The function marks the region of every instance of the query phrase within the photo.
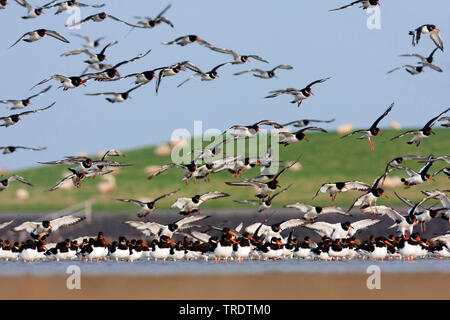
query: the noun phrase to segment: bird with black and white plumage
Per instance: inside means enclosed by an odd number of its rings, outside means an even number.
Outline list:
[[[422,129],[418,130],[410,130],[402,133],[390,139],[391,141],[397,139],[406,135],[411,134],[413,135],[413,138],[407,142],[407,144],[411,144],[416,143],[417,148],[423,140],[429,137],[432,133],[435,134],[432,130],[432,128],[439,118],[450,110],[450,108],[447,108],[447,109],[440,113],[438,116],[434,117],[426,123]]]
[[[435,176],[441,173],[441,172],[445,174],[450,180],[450,167],[445,167],[433,173],[432,176]]]
[[[343,209],[339,207],[333,206],[324,206],[326,207],[318,206],[314,206],[303,203],[298,202],[294,204],[283,205],[284,208],[292,208],[298,211],[303,214],[302,218],[308,221],[313,221],[319,216],[330,214],[338,214],[348,216],[352,215]]]
[[[149,29],[153,28],[159,24],[161,23],[165,23],[171,27],[174,28],[174,26],[172,22],[167,18],[162,15],[167,11],[167,10],[171,8],[172,4],[169,4],[154,18],[146,16],[147,17],[135,16],[135,18],[140,19],[146,19],[143,21],[139,21],[135,24],[141,28],[145,28]]]
[[[253,168],[257,165],[261,165],[261,164],[257,158],[243,157],[245,156],[241,155],[231,159],[225,163],[219,168],[213,171],[213,173],[217,173],[222,172],[227,170],[232,176],[236,178],[240,178],[243,173]]]
[[[328,131],[322,128],[318,127],[307,127],[302,129],[301,129],[296,132],[292,133],[284,131],[279,132],[279,135],[283,137],[283,139],[279,141],[279,145],[280,144],[286,147],[287,146],[303,140],[309,141],[306,136],[304,132],[307,131],[316,131],[321,132],[328,133]]]
[[[59,181],[58,181],[56,185],[47,190],[49,191],[53,191],[58,189],[63,186],[66,182],[67,181],[71,180],[74,187],[80,188],[81,186],[81,180],[92,177],[101,176],[113,173],[115,171],[111,170],[103,170],[99,172],[92,172],[90,171],[86,173],[77,174],[75,173],[70,174],[64,177]]]
[[[305,119],[300,119],[302,120],[297,120],[291,121],[287,123],[283,124],[283,128],[284,127],[292,125],[299,128],[305,127],[309,125],[314,122],[317,123],[330,123],[335,121],[337,119],[323,120]]]
[[[345,181],[347,182],[342,182],[326,183],[322,184],[318,191],[315,194],[312,199],[315,199],[318,195],[320,193],[324,193],[328,192],[333,201],[334,201],[338,193],[342,192],[346,192],[351,190],[362,191],[369,191],[371,186],[365,183],[358,181]]]
[[[67,39],[57,32],[53,30],[45,29],[38,29],[33,31],[27,32],[20,37],[20,38],[9,47],[10,48],[14,46],[22,40],[29,43],[34,42],[40,40],[46,35],[50,36],[63,42],[68,43],[70,42]]]
[[[193,177],[193,173],[197,170],[197,166],[194,160],[191,163],[185,164],[169,163],[171,164],[164,165],[159,169],[150,174],[146,179],[150,180],[166,171],[171,168],[180,168],[184,170],[184,178],[186,178],[186,184],[188,184],[188,181],[192,176],[194,180],[195,185],[196,183],[196,179],[197,178]]]
[[[387,197],[384,191],[385,190],[380,187],[379,188],[380,181],[384,179],[387,173],[383,173],[383,174],[375,179],[372,185],[365,193],[357,198],[347,210],[347,212],[350,212],[353,207],[356,206],[361,206],[361,208],[364,208],[368,206],[372,207],[372,203],[375,203],[375,207],[376,205],[377,199],[382,196]]]
[[[30,234],[33,239],[43,239],[49,237],[50,233],[55,231],[64,226],[68,226],[73,225],[82,221],[86,219],[85,217],[81,217],[72,215],[68,215],[50,220],[46,220],[38,222],[27,221],[11,229],[12,231],[16,232],[20,232],[24,231]]]
[[[209,200],[212,200],[230,196],[229,194],[222,192],[215,191],[211,192],[208,192],[204,194],[200,195],[196,195],[191,198],[183,197],[177,199],[171,206],[171,208],[176,208],[180,209],[179,214],[184,215],[190,215],[195,212],[201,214],[199,207],[201,204]]]
[[[280,176],[290,168],[297,163],[300,158],[300,155],[296,160],[291,163],[287,165],[276,174],[271,180],[267,182],[263,182],[251,180],[244,181],[238,182],[224,182],[228,185],[235,186],[249,186],[253,187],[256,191],[255,196],[259,199],[264,199],[270,196],[277,188],[281,188],[278,180]]]
[[[57,12],[56,10],[55,15],[59,14],[65,11],[71,10],[75,7],[85,7],[100,8],[105,6],[105,4],[97,4],[99,5],[94,4],[90,5],[82,3],[79,2],[75,0],[71,0],[54,3],[57,1],[55,0],[44,6],[45,9],[49,9],[54,7],[58,7]]]
[[[46,5],[45,5],[42,7],[37,7],[35,8],[30,5],[27,1],[23,0],[15,0],[20,6],[25,7],[27,11],[27,15],[23,16],[22,15],[22,19],[30,19],[39,17],[40,15],[44,13],[43,10],[44,9]]]
[[[123,102],[128,99],[131,99],[130,93],[135,90],[141,87],[144,84],[140,84],[124,92],[113,92],[93,93],[88,93],[84,95],[91,96],[108,95],[113,97],[108,97],[104,99],[108,101],[108,102],[113,103],[118,103]]]
[[[53,79],[60,82],[62,84],[59,88],[63,88],[64,91],[67,91],[69,89],[77,88],[81,85],[86,86],[85,82],[86,82],[90,79],[88,78],[84,79],[82,78],[86,75],[78,76],[67,76],[56,74],[55,74],[41,81],[32,87],[30,90],[34,89],[35,87],[45,83]]]
[[[434,158],[432,154],[428,157],[426,164],[417,172],[409,168],[405,167],[400,167],[397,169],[404,169],[408,175],[410,177],[406,178],[401,178],[401,180],[404,184],[405,185],[405,189],[422,183],[429,180],[434,180],[431,176],[428,172],[428,171],[431,167],[433,165],[433,161],[429,161]]]
[[[401,168],[404,162],[410,160],[423,160],[427,158],[423,156],[409,155],[405,155],[407,156],[403,156],[397,157],[388,162],[386,166],[385,172],[386,176],[389,172],[390,174],[391,169],[397,169]]]
[[[411,235],[415,226],[419,223],[413,213],[405,216],[392,208],[387,206],[375,206],[371,207],[367,207],[360,210],[364,213],[374,215],[386,215],[396,222],[387,229],[397,228],[397,232],[399,232],[403,235]]]
[[[209,44],[209,43],[204,40],[200,39],[197,35],[185,35],[187,36],[182,36],[175,39],[171,41],[161,43],[165,45],[170,45],[175,44],[181,46],[183,46],[196,42],[202,45]]]
[[[404,68],[408,73],[412,75],[416,75],[421,74],[424,70],[424,66],[422,65],[417,66],[409,65],[402,65],[404,66],[397,67],[387,72],[389,74],[393,72]]]
[[[235,73],[232,75],[241,75],[247,73],[251,73],[256,77],[263,79],[270,79],[276,77],[275,70],[279,69],[290,70],[294,68],[290,65],[284,64],[282,64],[277,66],[270,70],[264,70],[256,68],[246,70]]]
[[[100,41],[106,38],[105,36],[100,37],[93,40],[88,36],[82,35],[83,34],[72,33],[72,35],[82,38],[86,43],[82,45],[84,46],[82,47],[89,48],[96,48],[100,46],[102,46],[101,45]]]
[[[123,79],[131,77],[136,77],[135,84],[145,84],[149,82],[154,78],[158,79],[158,76],[156,75],[156,71],[166,68],[164,67],[161,67],[141,72],[137,73],[130,74],[120,78]]]
[[[364,10],[375,8],[376,6],[380,6],[379,0],[356,0],[358,1],[354,1],[347,5],[337,8],[329,10],[330,11],[336,11],[344,9],[352,6],[357,4],[361,4],[361,8]]]
[[[201,71],[200,69],[191,63],[186,63],[184,66],[189,69],[195,72],[195,73],[185,80],[178,85],[177,87],[181,86],[188,81],[193,79],[194,77],[199,76],[201,81],[211,81],[219,77],[217,70],[221,67],[225,65],[229,64],[229,62],[225,62],[227,63],[222,63],[216,66],[212,69],[210,71],[206,72]]]
[[[302,227],[309,229],[314,231],[323,237],[326,236],[332,240],[349,238],[355,235],[358,231],[366,229],[378,223],[382,220],[372,219],[363,219],[357,221],[351,222],[347,221],[340,223],[336,223],[334,224],[322,221],[309,224],[303,224]]]
[[[28,97],[24,99],[18,100],[0,100],[0,103],[8,104],[12,104],[12,106],[9,110],[22,109],[32,104],[30,100],[35,98],[45,93],[49,90],[50,90],[52,86],[51,85],[46,88],[38,93]]]
[[[44,111],[52,107],[56,102],[53,102],[52,104],[44,108],[22,112],[18,114],[14,114],[4,117],[0,117],[0,121],[4,121],[3,122],[0,126],[8,127],[17,124],[22,118],[22,116],[39,112]]]
[[[90,59],[85,61],[84,62],[88,64],[94,64],[99,63],[105,60],[106,58],[105,51],[110,47],[118,43],[118,41],[114,40],[106,45],[99,53],[95,53],[86,48],[73,50],[62,53],[60,56],[66,56],[77,55],[83,53],[90,57]]]
[[[158,94],[160,85],[161,82],[164,77],[177,75],[180,71],[184,71],[183,66],[190,62],[188,61],[182,61],[175,64],[168,66],[160,68],[158,69],[160,70],[158,75],[157,80],[155,87],[156,94]]]
[[[129,26],[134,27],[139,27],[139,26],[129,23],[109,14],[107,14],[104,12],[99,12],[101,13],[94,14],[76,22],[70,24],[66,24],[66,27],[73,27],[79,25],[88,21],[101,22],[108,18],[109,18],[122,23]]]
[[[288,229],[300,227],[306,223],[306,220],[302,219],[289,219],[284,221],[277,223],[269,225],[259,222],[257,222],[246,227],[244,230],[249,233],[255,235],[254,238],[260,237],[260,238],[264,237],[263,243],[267,243],[273,238],[281,238],[281,232]]]
[[[96,73],[88,73],[83,75],[82,77],[86,77],[87,80],[92,79],[96,81],[111,81],[111,80],[115,81],[121,79],[119,74],[117,70],[120,66],[133,62],[142,58],[149,54],[151,51],[151,49],[146,52],[142,54],[142,53],[131,59],[122,61],[110,68]]]
[[[155,209],[156,209],[156,202],[160,200],[170,196],[178,192],[181,189],[177,189],[168,193],[166,193],[156,198],[151,201],[146,201],[146,202],[133,199],[116,199],[116,200],[124,202],[129,202],[139,206],[140,210],[138,211],[137,216],[143,218],[148,215]]]
[[[412,37],[412,45],[414,46],[418,44],[422,34],[429,34],[430,37],[437,47],[442,51],[444,51],[443,42],[441,36],[439,32],[440,31],[435,25],[431,24],[427,24],[421,26],[413,31],[409,31],[409,35],[413,36]]]
[[[237,160],[237,157],[226,157],[228,158],[223,158],[212,161],[205,162],[205,163],[197,168],[193,173],[193,178],[198,179],[204,179],[205,182],[210,182],[210,177],[212,173],[215,173],[214,169],[224,166],[228,166],[228,164],[233,162]],[[184,177],[182,181],[189,179],[185,177]]]
[[[155,222],[151,222],[133,221],[132,220],[124,221],[123,223],[128,225],[133,228],[141,232],[147,236],[155,236],[157,240],[162,236],[166,236],[172,238],[175,233],[179,231],[185,230],[190,228],[192,223],[200,221],[209,218],[209,216],[204,216],[199,215],[195,216],[191,216],[180,219],[174,222],[167,225],[160,224]]]
[[[48,149],[45,147],[34,147],[16,146],[3,146],[5,147],[0,147],[0,150],[3,150],[2,154],[10,154],[16,152],[20,149],[34,151],[42,151]]]
[[[268,120],[262,120],[250,125],[245,126],[243,125],[235,125],[227,129],[223,132],[222,131],[222,135],[225,135],[229,134],[236,137],[241,138],[251,138],[255,136],[260,130],[260,126],[264,125],[271,126],[275,128],[282,128],[282,125],[274,121]]]
[[[249,58],[251,58],[262,62],[269,63],[268,61],[257,55],[240,55],[231,49],[221,48],[216,47],[208,43],[203,44],[210,49],[216,52],[227,54],[231,55],[233,58],[232,64],[243,64],[249,61]]]
[[[441,126],[444,127],[449,128],[450,126],[450,117],[440,117],[442,118],[438,119],[438,121],[447,121],[446,123],[442,123]]]
[[[425,57],[421,55],[417,54],[403,54],[399,56],[406,57],[415,57],[421,60],[420,63],[422,63],[422,66],[431,68],[432,69],[439,72],[443,72],[441,68],[433,64],[434,60],[433,56],[435,53],[439,48],[435,48],[428,57]]]
[[[362,133],[364,134],[358,138],[356,139],[366,139],[369,141],[372,152],[374,150],[374,146],[373,141],[375,136],[380,135],[381,135],[381,131],[378,127],[379,122],[389,114],[389,113],[392,109],[394,105],[394,103],[392,103],[381,116],[376,119],[369,129],[363,130],[357,130],[343,136],[340,138],[344,138],[355,134]]]
[[[326,81],[330,79],[332,77],[327,77],[329,78],[326,78],[314,81],[309,84],[304,88],[300,90],[292,88],[281,89],[279,90],[270,91],[271,94],[265,97],[266,98],[273,98],[283,94],[287,94],[292,95],[294,96],[294,100],[289,103],[297,103],[297,104],[299,108],[303,101],[304,100],[310,97],[313,93],[311,87],[316,84],[325,82]]]
[[[260,213],[262,212],[266,218],[268,210],[272,207],[273,199],[277,197],[279,195],[287,191],[293,185],[291,184],[286,187],[270,196],[269,196],[267,200],[233,200],[233,201],[241,204],[245,204],[258,205],[257,212]]]

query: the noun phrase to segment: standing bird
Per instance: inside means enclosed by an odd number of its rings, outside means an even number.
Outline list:
[[[369,140],[370,146],[373,152],[374,148],[373,140],[376,135],[381,135],[381,130],[377,127],[379,123],[382,119],[388,115],[388,114],[392,109],[394,105],[394,103],[392,103],[386,111],[373,123],[369,129],[365,130],[357,130],[343,136],[340,138],[344,138],[353,135],[357,133],[364,133],[364,135],[356,139],[365,139]]]
[[[131,24],[113,16],[105,13],[106,12],[102,12],[86,17],[86,18],[68,25],[66,23],[66,27],[73,27],[81,24],[88,21],[101,22],[105,20],[106,18],[110,18],[114,20],[122,23],[132,27],[139,27],[139,26],[132,24]]]
[[[442,51],[444,51],[443,42],[439,32],[440,31],[436,26],[431,24],[427,24],[420,27],[412,31],[409,31],[409,35],[413,36],[412,37],[412,45],[414,46],[418,44],[422,34],[429,34],[431,39],[432,39],[436,46]]]
[[[356,4],[361,4],[361,8],[364,10],[371,8],[373,8],[380,5],[379,0],[357,0],[347,5],[334,9],[328,10],[331,11],[336,11],[347,8]]]
[[[399,56],[408,57],[415,57],[420,59],[423,66],[426,67],[424,66],[431,68],[436,71],[441,72],[442,72],[442,69],[439,67],[433,64],[434,60],[433,56],[434,54],[439,48],[435,48],[428,57],[424,57],[418,54],[404,54]]]
[[[202,71],[197,67],[190,63],[187,63],[185,66],[189,69],[195,72],[194,74],[182,82],[176,87],[179,87],[183,85],[183,84],[192,79],[196,76],[200,76],[201,77],[201,81],[209,81],[213,80],[219,76],[217,72],[218,69],[223,66],[230,63],[226,62],[218,65],[206,73]]]
[[[235,51],[228,49],[222,48],[218,48],[208,43],[204,44],[210,49],[217,52],[231,55],[232,56],[234,61],[230,63],[235,64],[242,64],[248,62],[250,58],[267,63],[269,63],[268,61],[256,55],[240,55],[235,52]]]
[[[22,40],[26,42],[33,42],[37,41],[41,39],[46,35],[53,37],[63,42],[68,43],[69,43],[69,41],[57,32],[52,30],[44,29],[36,29],[38,30],[31,31],[24,34],[14,43],[8,48],[12,47]],[[25,37],[29,37],[25,39],[24,40]]]
[[[428,137],[433,133],[434,134],[432,130],[432,126],[436,123],[437,119],[450,110],[450,108],[448,108],[442,112],[437,116],[428,121],[422,129],[418,130],[413,130],[407,131],[390,139],[390,141],[394,140],[409,134],[413,134],[413,138],[409,141],[408,140],[407,144],[411,144],[416,143],[417,148],[420,145],[421,141]]]
[[[328,77],[323,79],[317,80],[307,85],[304,89],[298,90],[293,88],[289,88],[271,91],[272,94],[265,97],[266,98],[273,98],[278,96],[282,94],[289,94],[294,96],[294,100],[289,103],[297,103],[299,108],[302,102],[302,101],[310,97],[313,93],[311,89],[312,86],[316,84],[325,82],[326,81],[332,77]]]
[[[98,54],[92,52],[88,49],[79,49],[66,52],[61,54],[60,56],[66,56],[77,55],[83,53],[89,56],[91,58],[88,60],[84,61],[85,63],[92,64],[99,63],[105,60],[106,58],[105,52],[107,48],[118,43],[118,41],[112,41],[103,48],[100,53],[96,53]]]
[[[294,133],[286,132],[279,132],[279,135],[283,137],[283,139],[278,143],[280,144],[285,146],[285,147],[291,144],[304,140],[309,141],[306,137],[304,133],[306,131],[318,131],[326,133],[328,133],[329,132],[324,129],[319,127],[306,127]]]
[[[283,64],[277,66],[270,70],[254,69],[245,70],[240,72],[234,73],[234,75],[241,75],[245,73],[252,72],[253,76],[264,79],[270,79],[276,77],[275,70],[278,69],[284,69],[288,70],[293,69],[293,67],[289,65]]]
[[[9,183],[13,181],[17,181],[23,183],[27,185],[32,186],[32,184],[28,181],[22,177],[17,175],[10,176],[9,178],[5,179],[1,179],[2,177],[2,175],[0,175],[0,191],[2,191],[6,189],[9,185]]]
[[[114,92],[94,93],[88,93],[84,95],[91,96],[105,95],[109,95],[113,96],[112,98],[106,97],[108,98],[104,98],[111,103],[122,102],[123,102],[128,99],[131,99],[130,93],[135,90],[142,86],[144,84],[140,84],[125,92],[119,93]]]
[[[56,102],[53,102],[52,104],[44,108],[35,110],[26,111],[18,114],[14,114],[4,117],[0,117],[0,121],[4,121],[4,123],[0,125],[0,127],[2,126],[6,127],[17,124],[17,123],[21,118],[21,116],[39,112],[46,110],[52,107]]]
[[[69,215],[50,220],[45,220],[41,222],[33,222],[27,221],[12,229],[13,231],[18,232],[24,231],[30,234],[31,237],[35,239],[41,239],[44,237],[48,237],[52,231],[57,231],[60,227],[72,225],[80,222],[87,218]]]
[[[150,214],[156,207],[156,202],[164,198],[172,195],[178,192],[181,189],[177,189],[177,190],[164,194],[158,197],[151,201],[147,202],[143,202],[138,200],[130,199],[116,199],[116,200],[124,202],[128,202],[133,203],[139,206],[141,208],[140,209],[137,214],[138,217],[142,217],[142,218]]]
[[[50,86],[40,92],[25,99],[21,100],[0,100],[0,103],[8,104],[12,104],[13,106],[9,109],[11,110],[24,108],[29,105],[32,104],[30,100],[39,96],[47,92],[53,86]]]
[[[18,151],[18,149],[21,149],[33,151],[40,151],[48,149],[45,147],[33,147],[15,146],[6,146],[4,147],[0,147],[0,150],[4,149],[3,150],[2,154],[9,154]]]

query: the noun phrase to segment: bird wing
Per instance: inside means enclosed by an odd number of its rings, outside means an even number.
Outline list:
[[[12,231],[18,232],[22,231],[26,231],[27,233],[31,233],[37,228],[40,223],[41,222],[25,222],[21,224],[20,225],[13,228],[12,227]]]
[[[70,215],[66,216],[65,216],[54,219],[50,221],[50,223],[52,227],[52,231],[55,231],[59,229],[60,227],[65,226],[72,225],[80,222],[87,218],[86,217],[82,217]]]
[[[139,231],[148,236],[155,235],[157,235],[164,226],[160,224],[153,222],[132,221],[124,221],[123,223],[128,225],[133,228]]]
[[[32,184],[28,181],[22,177],[17,175],[14,175],[10,177],[9,176],[8,181],[18,181],[25,184],[32,186]]]
[[[8,221],[0,224],[0,230],[3,229],[15,221],[15,219]]]
[[[283,173],[294,165],[298,162],[301,156],[301,154],[297,159],[288,165],[286,166],[275,175],[274,180],[275,180]]]
[[[408,199],[405,198],[400,195],[395,191],[394,190],[394,194],[404,203],[410,207],[414,207],[414,203]]]
[[[280,124],[274,121],[268,120],[262,120],[254,124],[256,126],[267,125],[272,126],[276,128],[280,128],[284,127]]]
[[[47,92],[52,86],[51,84],[50,86],[49,86],[43,90],[38,93],[27,98],[27,100],[30,100],[39,96]]]
[[[48,30],[47,28],[46,33],[47,35],[55,38],[61,41],[66,43],[70,43],[67,39],[57,32],[53,30]]]
[[[433,155],[430,155],[427,160],[426,164],[420,169],[419,173],[420,175],[425,174],[426,174],[428,170],[429,170],[433,163],[433,161],[429,161],[434,158]]]
[[[255,55],[248,55],[248,57],[261,61],[266,63],[270,63],[268,61],[259,56]]]
[[[24,34],[14,43],[8,48],[10,48],[17,44],[19,42],[25,37],[28,35],[30,35],[33,31],[32,32],[28,32]]]
[[[176,165],[172,163],[163,166],[159,169],[152,173],[148,178],[148,180],[149,180],[163,173],[169,169],[175,166]]]
[[[420,132],[421,131],[414,130],[410,130],[408,131],[402,133],[402,134],[395,136],[392,138],[390,138],[390,141],[394,140],[409,134],[416,134]]]
[[[158,197],[155,200],[154,198],[154,202],[158,201],[164,198],[172,195],[176,193],[181,190],[180,188],[178,189],[173,191],[162,195]]]
[[[323,79],[317,80],[307,85],[307,87],[310,87],[316,84],[325,82],[326,81],[332,78],[330,77],[328,77]]]
[[[302,219],[290,219],[285,221],[280,224],[281,231],[287,229],[291,228],[295,228],[305,224],[306,222],[306,220]]]
[[[56,185],[49,189],[47,190],[49,191],[53,191],[61,187],[67,180],[75,178],[76,176],[75,174],[71,174],[67,176],[60,180]]]
[[[251,186],[255,188],[261,188],[265,186],[266,184],[261,182],[253,181],[243,181],[241,182],[224,182],[228,185],[235,186]]]
[[[270,71],[274,72],[277,69],[285,69],[289,70],[294,68],[290,65],[284,64],[282,64],[277,66]]]
[[[331,237],[331,236],[335,229],[333,225],[329,223],[321,221],[322,222],[317,222],[310,224],[304,224],[303,227],[313,230],[319,234],[320,236],[324,236]]]
[[[242,71],[232,74],[235,75],[239,75],[250,72],[257,72],[261,74],[265,73],[265,71],[261,69],[249,69],[247,70]]]
[[[210,217],[211,216],[197,215],[195,216],[189,216],[179,220],[175,223],[180,229],[181,230],[186,228],[188,224],[189,224],[206,219]]]
[[[260,201],[258,200],[232,200],[235,202],[242,204],[247,204],[256,205],[260,204]]]
[[[437,119],[450,110],[450,108],[448,108],[442,112],[437,116],[433,118],[425,124],[424,128],[431,128],[435,123]]]
[[[351,223],[352,229],[355,229],[352,231],[356,233],[356,231],[365,229],[380,222],[381,222],[381,220],[373,219],[364,219],[354,222]],[[349,235],[352,236],[352,234]]]
[[[322,214],[326,214],[335,213],[348,216],[352,215],[350,214],[341,208],[339,207],[331,206],[327,206],[329,207],[323,207],[321,212]]]
[[[326,133],[328,133],[328,131],[322,128],[318,127],[307,127],[298,131],[301,131],[299,132],[310,131],[318,131]]]
[[[313,208],[313,206],[302,203],[300,203],[296,202],[298,203],[285,205],[282,207],[289,208],[293,208],[298,210],[302,212],[302,213],[306,213],[307,212]]]
[[[358,181],[348,181],[350,182],[345,182],[345,186],[346,186],[348,190],[366,191],[368,191],[371,187],[371,186],[365,183]]]
[[[70,25],[66,24],[66,27],[72,27],[83,23],[90,20],[91,19],[98,14],[93,14],[95,15],[91,15],[87,17],[86,18],[79,21],[75,22],[71,24]]]
[[[291,183],[290,185],[289,185],[278,192],[269,197],[269,200],[273,200],[276,197],[282,193],[286,192],[292,185]]]
[[[132,27],[141,27],[136,25],[135,25],[122,20],[118,18],[108,14],[107,17],[108,17],[114,20],[122,23]]]
[[[442,50],[443,50],[443,42],[441,36],[439,32],[435,31],[430,33],[430,37],[436,45],[436,46]]]
[[[75,55],[79,54],[84,53],[92,58],[97,56],[96,55],[96,54],[87,49],[78,49],[76,50],[68,51],[61,54],[60,56],[66,56]]]
[[[360,3],[364,1],[365,0],[359,0],[355,1],[347,5],[345,5],[341,7],[329,10],[330,11],[336,11],[344,9],[354,5],[358,3]]]
[[[138,200],[130,199],[116,199],[116,200],[124,202],[128,202],[133,203],[139,206],[143,206],[144,204],[144,202]]]
[[[392,103],[384,113],[378,118],[377,119],[372,125],[371,128],[376,128],[378,124],[382,119],[388,115],[388,114],[392,109],[394,105],[394,103]]]
[[[171,208],[175,208],[175,207],[181,210],[183,209],[183,208],[186,204],[187,203],[191,201],[191,198],[178,198],[175,203],[174,202],[171,206]]]
[[[44,108],[33,110],[23,112],[18,115],[26,115],[28,114],[40,112],[48,109],[52,107],[56,102],[53,102],[52,104]]]
[[[340,137],[341,138],[345,138],[349,136],[351,136],[358,133],[366,132],[368,130],[356,130],[354,131],[353,131],[345,135]]]
[[[113,65],[113,69],[115,69],[121,66],[122,65],[132,62],[133,62],[144,57],[151,52],[151,49],[149,49],[146,53],[137,55],[137,56],[129,60],[123,61],[119,63],[114,66]]]
[[[375,215],[386,215],[393,220],[397,222],[398,221],[402,221],[404,218],[400,213],[392,208],[385,206],[374,206],[370,207],[363,208],[361,211],[364,213]]]
[[[205,194],[201,195],[202,200],[205,201],[220,198],[231,196],[229,194],[221,192],[216,191],[214,192],[209,192]]]
[[[211,236],[205,233],[193,230],[193,231],[190,232],[190,235],[196,239],[204,243],[208,243]]]
[[[155,19],[160,18],[167,10],[171,8],[172,4],[167,5],[158,15],[157,15]]]
[[[251,234],[254,234],[259,227],[259,235],[265,234],[267,231],[271,229],[271,227],[258,222],[255,223],[250,225],[245,228],[245,231]]]

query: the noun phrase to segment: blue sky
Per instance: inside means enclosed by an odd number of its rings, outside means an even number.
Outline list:
[[[109,148],[128,149],[166,141],[177,127],[193,131],[194,120],[202,120],[204,128],[225,129],[235,124],[249,124],[264,119],[285,122],[302,118],[337,119],[335,123],[323,127],[330,129],[344,123],[353,123],[357,127],[366,127],[394,101],[396,105],[381,127],[387,126],[392,119],[406,127],[419,126],[448,106],[450,59],[446,53],[436,52],[436,63],[445,71],[440,74],[428,68],[422,75],[413,77],[401,70],[389,75],[387,71],[397,66],[416,63],[415,59],[398,57],[402,53],[429,54],[435,46],[428,36],[424,36],[417,47],[412,47],[408,31],[430,22],[440,27],[445,47],[449,47],[450,21],[448,17],[450,3],[444,0],[424,1],[381,1],[381,30],[369,30],[366,25],[368,14],[356,6],[335,13],[328,10],[348,3],[342,0],[302,1],[267,1],[224,2],[203,0],[187,1],[150,1],[142,0],[125,1],[111,0],[104,9],[82,8],[81,17],[103,11],[130,22],[135,22],[134,15],[156,16],[169,2],[173,7],[165,14],[176,26],[161,25],[151,30],[135,30],[126,37],[129,27],[112,20],[83,23],[80,30],[68,30],[64,26],[68,17],[66,13],[55,16],[53,8],[37,19],[21,20],[26,10],[12,1],[0,12],[2,53],[1,99],[24,98],[44,88],[29,90],[36,83],[53,74],[78,75],[84,70],[84,56],[58,57],[65,51],[81,48],[82,40],[70,35],[73,31],[96,37],[107,36],[103,43],[118,39],[118,44],[107,51],[108,62],[115,64],[152,48],[148,57],[121,67],[118,71],[123,75],[188,60],[206,72],[219,63],[229,61],[230,57],[195,44],[186,46],[164,46],[160,43],[183,35],[195,34],[216,46],[233,49],[239,53],[260,55],[269,61],[269,65],[255,60],[244,65],[228,65],[219,70],[220,77],[212,82],[190,81],[179,88],[175,87],[192,73],[183,71],[179,76],[165,78],[156,97],[153,82],[134,92],[132,100],[122,103],[111,104],[102,97],[87,97],[84,93],[125,91],[134,85],[132,79],[106,83],[88,82],[87,86],[64,92],[56,81],[48,93],[34,100],[31,108],[41,108],[56,100],[55,107],[45,112],[27,116],[17,125],[1,129],[1,145],[48,146],[45,152],[21,152],[0,157],[0,167],[14,169],[32,166],[38,161],[53,160],[82,151],[95,152]],[[271,90],[292,87],[300,89],[313,80],[331,76],[330,80],[313,88],[315,96],[305,101],[299,110],[286,95],[273,99],[262,99]],[[31,44],[23,42],[8,50],[9,46],[24,33],[41,27],[56,30],[72,42],[66,44],[49,37]],[[279,64],[292,64],[294,70],[279,70],[277,79],[263,80],[250,75],[232,76],[234,72],[250,68],[271,68]],[[0,115],[10,115],[7,105],[0,105]],[[36,0],[30,4],[39,5],[48,1]],[[90,4],[102,2],[86,0]]]

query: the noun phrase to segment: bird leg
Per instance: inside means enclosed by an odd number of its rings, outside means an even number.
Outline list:
[[[300,105],[301,105],[303,100],[300,100],[298,103],[298,107],[300,107]]]
[[[373,138],[374,137],[369,137],[369,141],[371,148],[372,151],[374,151]]]

